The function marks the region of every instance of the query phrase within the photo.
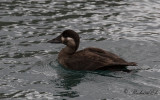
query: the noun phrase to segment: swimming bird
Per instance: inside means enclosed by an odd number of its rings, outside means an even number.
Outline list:
[[[71,30],[65,30],[57,37],[53,39],[48,41],[50,43],[61,43],[65,45],[66,45],[66,47],[62,49],[58,55],[58,61],[63,67],[74,70],[117,70],[126,69],[126,66],[135,66],[138,65],[134,62],[128,62],[118,56],[117,55],[107,51],[103,50],[99,48],[91,47],[86,48],[82,50],[77,51],[77,50],[79,46],[80,40],[79,36],[75,31]]]

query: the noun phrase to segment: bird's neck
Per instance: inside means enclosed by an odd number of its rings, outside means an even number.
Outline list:
[[[60,51],[64,53],[64,54],[71,55],[75,53],[76,51],[76,47],[71,47],[67,46]]]

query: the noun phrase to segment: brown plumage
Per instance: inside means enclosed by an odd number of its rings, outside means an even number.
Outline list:
[[[116,55],[112,53],[98,48],[94,48],[92,47],[81,50],[76,52],[77,48],[78,50],[79,42],[79,37],[77,33],[72,30],[65,30],[61,35],[56,38],[49,41],[47,42],[54,43],[62,43],[66,45],[66,47],[61,50],[58,56],[58,60],[60,64],[64,66],[66,68],[74,70],[122,70],[120,69],[124,70],[126,67],[127,66],[136,66],[136,63],[132,62],[128,62]]]

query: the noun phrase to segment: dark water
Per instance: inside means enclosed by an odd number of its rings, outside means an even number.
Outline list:
[[[130,100],[159,100],[160,96],[160,40],[160,0],[0,0],[0,99],[11,100],[63,100]],[[73,71],[62,68],[57,62],[57,53],[65,46],[61,45],[46,44],[46,41],[55,37],[65,29],[72,29],[79,33],[81,40],[80,49],[90,46],[97,47],[110,51],[117,54],[128,61],[134,61],[138,63],[138,67],[133,67],[129,66],[128,69],[134,70],[130,73],[122,72],[112,72],[108,71],[90,72]]]

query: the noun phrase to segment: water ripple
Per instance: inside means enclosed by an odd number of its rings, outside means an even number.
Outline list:
[[[160,1],[156,0],[95,0],[27,0],[29,1],[21,0],[1,0],[0,3],[0,77],[0,86],[1,90],[0,95],[0,99],[69,99],[100,99],[98,100],[107,99],[121,99],[125,100],[132,99],[142,99],[147,96],[135,94],[132,90],[145,91],[155,89],[159,89],[159,70],[160,58],[159,53],[160,49],[159,45],[160,41],[160,32],[159,28],[160,16],[159,9],[160,11]],[[63,45],[56,45],[47,44],[46,41],[55,37],[66,29],[72,29],[79,33],[81,40],[80,49],[90,46],[101,48],[117,54],[129,61],[134,61],[138,63],[138,67],[128,67],[135,71],[131,73],[117,72],[86,72],[72,71],[62,68],[57,62],[57,55],[62,46]],[[151,95],[149,99],[158,99],[159,94]],[[126,93],[126,90],[132,93]]]

